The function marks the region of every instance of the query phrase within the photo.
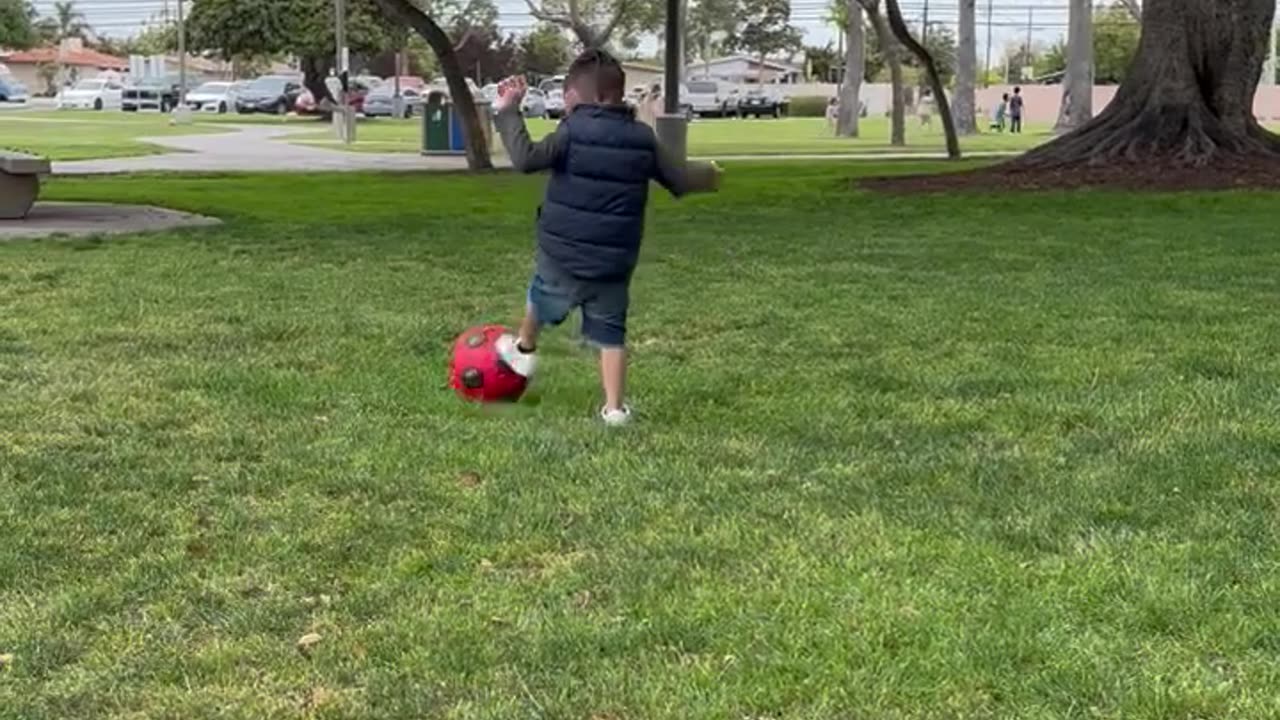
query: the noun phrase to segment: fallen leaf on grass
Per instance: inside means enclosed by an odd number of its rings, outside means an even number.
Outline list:
[[[460,474],[458,478],[458,482],[463,488],[472,489],[479,487],[482,482],[481,476],[477,473],[473,471],[465,471]]]
[[[13,654],[0,654],[0,670],[6,669],[8,667],[13,664],[15,658]]]
[[[308,633],[299,638],[296,644],[299,651],[305,656],[309,656],[312,648],[322,640],[322,635],[314,633]]]
[[[585,610],[590,606],[594,598],[593,593],[589,590],[582,590],[577,592],[573,596],[573,605],[580,610]]]
[[[300,704],[303,710],[312,710],[320,708],[331,703],[337,697],[336,693],[321,686],[317,686],[310,689],[303,697]]]

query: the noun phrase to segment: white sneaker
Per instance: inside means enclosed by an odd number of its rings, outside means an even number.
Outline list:
[[[526,378],[530,378],[536,369],[537,361],[536,353],[526,353],[519,350],[518,339],[514,334],[507,333],[500,336],[495,342],[495,349],[501,360],[516,373]]]
[[[600,417],[606,426],[613,427],[620,427],[629,424],[632,418],[632,413],[629,406],[624,405],[621,409],[613,409],[601,408]]]

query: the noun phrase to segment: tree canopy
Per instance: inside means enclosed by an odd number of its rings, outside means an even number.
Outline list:
[[[22,49],[30,46],[36,39],[34,22],[35,16],[34,6],[26,0],[0,0],[0,47]]]

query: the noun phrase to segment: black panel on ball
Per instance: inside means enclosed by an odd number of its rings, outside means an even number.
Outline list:
[[[470,389],[479,389],[483,384],[483,373],[479,370],[475,368],[468,368],[463,371],[461,378],[463,385]]]

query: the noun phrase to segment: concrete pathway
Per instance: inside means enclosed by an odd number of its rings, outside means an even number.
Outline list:
[[[408,153],[360,153],[296,145],[278,140],[284,137],[316,133],[322,130],[263,126],[220,126],[234,131],[215,134],[141,138],[140,141],[177,151],[163,154],[124,158],[53,162],[54,175],[79,175],[145,172],[303,172],[460,170],[466,168],[465,158],[458,156],[424,156]]]
[[[458,156],[424,156],[412,153],[365,153],[288,143],[285,138],[302,138],[327,131],[318,128],[280,127],[249,125],[218,125],[232,132],[212,134],[140,138],[144,142],[176,151],[162,154],[124,158],[53,162],[54,175],[83,175],[146,172],[274,172],[421,171],[466,170],[465,158]],[[729,155],[695,158],[700,160],[755,161],[759,162],[856,160],[874,161],[946,159],[945,153],[873,152],[855,152],[840,154]],[[967,153],[966,158],[974,159],[1006,157],[1020,154],[1016,152]],[[497,157],[494,164],[501,167],[508,164],[505,158]]]

